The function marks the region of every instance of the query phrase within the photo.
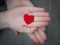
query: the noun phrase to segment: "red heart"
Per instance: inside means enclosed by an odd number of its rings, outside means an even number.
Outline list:
[[[33,21],[34,23],[34,16],[32,15],[25,14],[24,17],[25,22],[28,24],[32,23]]]

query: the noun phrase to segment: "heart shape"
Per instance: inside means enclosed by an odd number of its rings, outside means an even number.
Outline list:
[[[34,22],[34,16],[32,15],[24,14],[24,19],[27,24],[29,24],[33,22]]]

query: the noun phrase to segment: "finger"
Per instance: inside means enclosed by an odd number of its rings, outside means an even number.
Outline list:
[[[28,14],[31,15],[39,17],[48,17],[49,15],[49,13],[47,12],[36,12]]]
[[[39,41],[39,42],[43,44],[44,42],[44,41],[41,36],[36,30],[34,33],[36,37]]]
[[[40,12],[44,11],[44,8],[35,7],[31,7],[27,9],[31,12]]]
[[[30,27],[39,27],[48,25],[48,22],[34,22],[29,25],[27,26]]]
[[[44,32],[39,29],[38,30],[39,33],[43,39],[44,40],[48,39],[47,38],[47,37]]]
[[[34,21],[49,21],[51,19],[48,17],[36,17],[35,16]]]
[[[33,35],[35,34],[28,34],[28,35],[35,43],[39,43],[39,42],[35,36]]]

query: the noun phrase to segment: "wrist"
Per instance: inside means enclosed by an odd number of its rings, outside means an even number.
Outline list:
[[[7,18],[5,12],[1,12],[0,15],[1,13],[0,18],[0,29],[7,28],[8,28],[8,26],[7,19],[5,18]]]

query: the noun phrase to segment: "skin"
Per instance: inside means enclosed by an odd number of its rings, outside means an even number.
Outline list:
[[[31,33],[34,32],[35,30],[32,30],[29,27],[33,27],[32,29],[35,29],[34,27],[40,27],[44,25],[47,25],[48,23],[47,22],[42,22],[41,21],[37,19],[39,15],[39,18],[41,18],[41,16],[39,14],[40,14],[40,11],[39,10],[40,8],[32,7],[32,8],[31,7],[19,7],[19,8],[15,8],[15,9],[13,9],[6,12],[6,15],[5,16],[7,16],[5,17],[7,20],[6,20],[8,25],[9,25],[9,28],[10,28],[19,32],[22,32],[22,33]],[[33,20],[37,20],[32,23],[28,25],[25,23],[23,18],[25,13],[29,14],[29,15],[32,14],[33,15],[34,14],[37,13],[36,15],[34,15],[34,17],[37,17],[36,19]],[[47,13],[44,14],[42,14],[42,17],[43,15],[47,15]],[[35,11],[38,11],[38,12]],[[31,10],[29,11],[29,10]],[[24,26],[24,25],[26,25]],[[27,27],[27,26],[29,26]],[[33,11],[32,11],[33,10]],[[30,11],[31,11],[31,12]],[[39,12],[39,13],[38,12]],[[44,13],[44,12],[43,13]],[[33,13],[33,14],[32,13]],[[7,18],[6,18],[7,17]],[[26,31],[25,31],[26,30]]]
[[[34,28],[34,27],[40,27],[40,26],[43,26],[45,24],[46,26],[47,22],[46,23],[40,22],[40,20],[37,21],[37,19],[33,19],[36,20],[36,22],[35,21],[29,25],[26,24],[23,18],[24,17],[24,15],[26,12],[27,14],[31,14],[31,12],[34,14],[35,12],[37,13],[37,15],[34,15],[34,17],[37,17],[38,18],[38,16],[41,18],[39,15],[38,12],[35,11],[39,11],[39,9],[41,9],[41,8],[37,8],[37,7],[18,7],[18,8],[14,8],[14,9],[7,11],[4,12],[4,15],[2,15],[0,16],[0,25],[2,24],[2,25],[7,25],[7,27],[11,28],[12,30],[15,30],[19,32],[22,32],[22,33],[33,33],[36,30],[36,28]],[[33,28],[30,28],[30,27],[33,27]],[[29,10],[31,10],[29,11]],[[32,11],[30,12],[30,11]],[[3,12],[2,13],[3,14]],[[33,10],[33,11],[32,10]],[[25,25],[25,26],[24,26]]]
[[[19,6],[32,6],[33,7],[32,3],[31,2],[27,0],[27,2],[29,3],[24,3],[24,0],[22,0],[22,1],[23,4]],[[45,26],[42,26],[42,30],[40,27],[40,30],[45,31]],[[27,36],[31,37],[32,41],[33,40],[35,39],[30,35]],[[33,42],[38,42],[38,40],[36,40],[36,36],[34,36],[36,41]],[[43,10],[39,9],[42,11],[45,11]],[[46,21],[48,21],[47,19]],[[33,35],[33,34],[32,33],[32,35]],[[41,36],[40,35],[40,37],[41,37]],[[46,37],[46,36],[45,35],[45,37]],[[46,38],[45,39],[46,41]],[[20,0],[20,1],[21,1],[21,0]],[[25,0],[25,1],[26,1],[26,0]]]
[[[41,26],[42,27],[38,28],[38,31],[35,31],[34,34],[28,34],[28,35],[35,43],[39,43],[43,44],[47,38],[44,31],[45,31],[45,27],[47,25],[43,25],[45,26]],[[49,16],[46,16],[45,14],[46,18],[44,17],[45,18],[40,18],[40,21],[44,22],[48,22],[49,20]],[[24,5],[27,6],[28,6],[31,7],[29,6],[34,7],[34,5],[28,0],[28,4]],[[46,11],[44,9],[40,9],[40,12],[42,12]],[[42,13],[42,14],[43,14],[44,13]],[[49,14],[48,13],[48,15],[49,15]],[[42,20],[41,21],[41,19],[42,19]]]
[[[49,24],[47,23],[47,25],[45,25],[43,24],[43,26],[40,26],[40,28],[38,29],[38,31],[34,32],[34,34],[28,34],[28,35],[34,42],[38,43],[39,41],[40,43],[44,43],[45,40],[46,40],[46,38],[47,38],[44,32],[45,31],[45,26],[47,26]],[[23,7],[24,6],[25,7],[25,6],[29,6],[29,7],[31,6],[31,7],[33,7],[32,3],[29,0],[18,0],[18,1],[15,0],[14,1],[10,0],[9,2],[7,1],[8,3],[7,4],[8,5],[8,10],[9,10],[16,7],[22,6]],[[33,13],[34,16],[35,14],[40,15],[42,13],[43,14],[43,16],[41,15],[42,16],[41,18],[38,17],[38,18],[36,17],[35,19],[36,19],[35,21],[45,22],[44,23],[49,21],[49,13],[48,16],[46,16],[47,14],[44,14],[45,13],[44,11],[45,11],[44,9],[39,9],[41,13],[39,14],[39,13]],[[36,28],[36,26],[35,27],[31,24],[31,26],[33,26],[33,27],[30,27],[30,25],[28,27],[29,27],[33,29],[33,28]],[[24,1],[26,2],[27,1],[28,3],[23,3]],[[12,1],[11,5],[9,2]],[[18,2],[18,3],[13,3],[13,2]],[[14,32],[17,34],[19,33],[16,33],[16,31],[14,31]],[[22,3],[19,2],[22,1]],[[39,18],[40,20],[37,20]],[[37,10],[36,12],[38,12]],[[43,11],[44,13],[42,13]],[[13,5],[14,5],[14,6]],[[45,38],[44,38],[45,37]]]
[[[7,24],[6,26],[6,21],[4,20],[5,18],[4,14],[5,16],[5,12],[0,12],[0,29],[3,29],[9,26]]]

